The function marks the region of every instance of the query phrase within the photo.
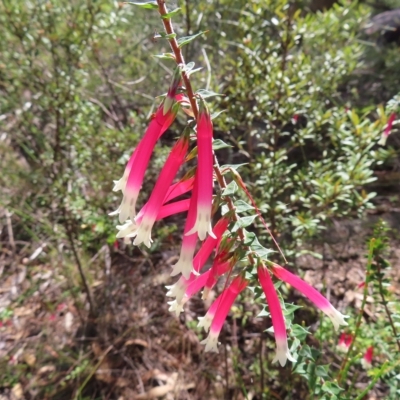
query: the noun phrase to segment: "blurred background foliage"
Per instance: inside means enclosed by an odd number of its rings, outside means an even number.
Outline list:
[[[212,111],[225,110],[215,120],[215,136],[234,146],[219,152],[220,164],[245,164],[239,170],[287,256],[292,261],[336,219],[360,217],[374,206],[376,171],[395,172],[399,170],[400,139],[395,124],[386,146],[377,145],[391,113],[399,113],[399,46],[383,41],[379,31],[375,36],[367,35],[364,29],[372,15],[400,6],[400,1],[358,2],[343,1],[341,5],[329,1],[243,0],[195,1],[186,0],[169,5],[183,8],[174,20],[178,36],[186,36],[204,30],[209,32],[183,48],[185,57],[204,69],[193,76],[194,87],[213,90],[224,95],[213,100]],[[162,26],[157,14],[120,2],[106,0],[0,1],[0,169],[0,216],[11,215],[17,250],[27,243],[43,243],[68,258],[76,247],[82,259],[89,258],[105,245],[115,242],[114,220],[106,215],[118,206],[121,196],[111,192],[113,179],[118,179],[150,116],[160,100],[154,98],[166,92],[174,64],[152,56],[169,51],[168,43],[157,35]],[[146,179],[144,194],[150,189],[168,151],[171,140],[181,129],[187,118],[182,114],[158,147]],[[171,234],[176,226],[160,223],[155,250],[176,246]],[[9,232],[2,225],[1,238],[6,243]],[[272,248],[269,237],[260,228],[260,235]],[[329,340],[329,328],[324,330],[324,339]]]

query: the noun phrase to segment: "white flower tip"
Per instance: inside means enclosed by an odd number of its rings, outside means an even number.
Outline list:
[[[202,210],[201,207],[198,207],[198,211],[196,221],[192,229],[191,229],[184,235],[187,236],[193,234],[197,232],[199,240],[203,241],[206,237],[208,233],[212,238],[217,239],[212,230],[211,221],[211,209],[206,209]]]
[[[175,276],[181,273],[182,275],[185,279],[189,279],[191,273],[193,269],[193,256],[191,255],[185,255],[182,251],[180,257],[178,261],[173,267],[173,269],[170,275]]]
[[[212,321],[212,320],[207,314],[203,317],[198,317],[199,322],[197,326],[199,328],[203,327],[204,331],[207,332],[209,331]]]
[[[212,352],[219,353],[218,348],[218,335],[217,335],[210,333],[207,338],[201,341],[200,343],[205,345],[205,352]]]
[[[108,215],[110,216],[114,216],[119,214],[120,212],[120,207],[118,207],[118,209],[114,211],[109,213]]]
[[[136,212],[135,210],[137,198],[137,194],[131,194],[129,195],[125,193],[123,199],[119,208],[120,209],[119,218],[120,223],[124,223],[129,217],[132,221],[134,220],[136,216]]]
[[[185,294],[187,287],[182,281],[178,280],[174,285],[165,287],[169,290],[166,294],[167,297],[176,297],[176,299],[177,303],[181,303]]]
[[[277,343],[277,347],[276,354],[272,362],[273,363],[279,361],[280,364],[283,368],[286,364],[287,360],[291,361],[292,362],[296,362],[296,359],[294,359],[289,350],[287,346],[287,342],[283,344],[281,344]]]
[[[169,310],[171,312],[175,312],[176,316],[179,317],[180,313],[183,312],[183,307],[185,303],[185,301],[183,301],[180,303],[179,303],[175,300],[167,303],[170,305]]]
[[[143,219],[136,233],[136,237],[133,243],[135,245],[139,245],[142,243],[148,247],[149,248],[150,248],[153,241],[151,238],[151,231],[154,221],[146,221],[143,217]]]
[[[113,181],[114,185],[114,186],[112,190],[116,192],[117,191],[121,190],[124,193],[126,185],[128,178],[129,172],[128,174],[126,173],[130,171],[125,171],[123,176],[118,180]]]
[[[338,331],[340,326],[347,326],[348,324],[345,320],[345,318],[349,318],[350,317],[342,314],[332,306],[326,312],[326,313],[331,320],[333,324],[336,331]]]
[[[138,227],[135,223],[130,220],[128,220],[122,225],[117,225],[116,227],[119,231],[116,236],[118,238],[122,238],[126,237],[131,238],[136,236],[137,234]]]

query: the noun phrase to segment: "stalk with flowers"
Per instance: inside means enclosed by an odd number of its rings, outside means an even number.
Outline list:
[[[229,311],[241,292],[256,282],[261,288],[269,308],[276,344],[276,352],[273,362],[278,361],[283,367],[288,361],[296,361],[288,344],[287,325],[284,315],[284,308],[274,285],[273,278],[285,282],[298,290],[307,297],[330,318],[336,330],[341,325],[347,325],[342,314],[332,306],[326,298],[300,278],[270,259],[271,252],[260,244],[255,234],[246,229],[256,217],[260,217],[264,225],[268,229],[254,201],[235,167],[220,167],[214,149],[213,124],[209,106],[206,101],[209,94],[203,90],[194,90],[189,77],[193,71],[193,63],[187,64],[182,55],[182,47],[199,35],[178,40],[172,26],[171,18],[177,11],[168,12],[165,0],[144,3],[132,3],[143,7],[156,10],[160,15],[165,31],[161,36],[168,40],[172,51],[163,57],[174,60],[176,67],[166,96],[159,106],[139,144],[134,151],[120,180],[115,183],[114,191],[122,191],[122,201],[115,213],[119,218],[118,232],[117,236],[136,246],[142,245],[150,247],[152,242],[152,229],[157,220],[179,213],[186,213],[186,221],[183,230],[182,243],[178,262],[172,267],[171,276],[181,275],[175,283],[168,288],[167,296],[173,299],[170,303],[170,310],[178,315],[183,311],[185,302],[202,289],[204,299],[219,280],[223,281],[223,290],[198,324],[210,333],[203,342],[206,351],[218,352],[218,338]],[[137,213],[136,206],[155,144],[173,122],[177,114],[182,111],[189,116],[186,128],[173,146],[151,194],[144,206]],[[240,199],[237,193],[239,187],[252,205]],[[242,215],[251,209],[255,215],[249,218]],[[178,175],[181,170],[189,171],[179,180]],[[206,262],[212,258],[212,268],[206,268]],[[182,200],[180,196],[188,193],[191,198]]]

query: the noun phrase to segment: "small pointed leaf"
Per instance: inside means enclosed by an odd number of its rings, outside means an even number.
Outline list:
[[[220,96],[218,97],[222,97],[225,95],[217,93],[216,92],[204,89],[198,89],[196,93],[200,95],[202,98],[215,97]]]
[[[168,19],[179,13],[181,10],[180,6],[179,8],[177,8],[169,12],[168,13],[161,16],[162,19]]]
[[[203,31],[196,34],[189,36],[183,37],[178,39],[178,44],[180,49],[181,48],[185,45],[189,43],[195,39],[196,38],[209,31]]]
[[[128,4],[136,5],[142,8],[147,9],[158,9],[158,6],[156,1],[149,1],[147,2],[128,2]]]
[[[231,148],[232,146],[227,144],[223,141],[219,139],[215,139],[214,141],[213,139],[212,147],[214,151],[221,149],[227,148]]]

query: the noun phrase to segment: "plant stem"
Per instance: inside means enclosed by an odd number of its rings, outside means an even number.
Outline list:
[[[349,347],[346,355],[343,361],[340,369],[338,373],[337,382],[338,380],[339,385],[343,379],[346,379],[347,373],[350,366],[348,363],[351,363],[350,356],[359,333],[362,318],[364,311],[365,306],[368,293],[368,287],[370,272],[371,271],[376,239],[372,238],[369,243],[369,248],[367,266],[366,277],[363,294],[363,298],[356,322],[353,340]]]
[[[381,377],[400,365],[400,359],[399,359],[392,365],[388,366],[387,370],[384,368],[388,365],[386,361],[382,366],[380,371],[369,384],[364,391],[359,394],[355,399],[356,400],[360,400],[364,399],[368,392],[373,388],[376,383]]]
[[[385,298],[382,282],[381,264],[378,260],[377,265],[377,272],[379,293],[381,297],[382,301],[382,304],[384,308],[389,321],[391,327],[398,347],[400,352],[400,342],[396,327],[395,326],[390,312],[387,306],[387,302]]]
[[[196,120],[198,117],[199,111],[195,95],[188,75],[185,70],[182,74],[182,78],[185,85],[186,92],[195,118]],[[169,41],[172,50],[175,57],[176,63],[185,66],[185,61],[181,50],[175,37],[171,37]],[[214,152],[213,158],[214,160],[214,169],[219,187],[223,191],[227,186],[226,181],[220,169],[219,162]],[[232,199],[228,196],[224,198],[231,213],[232,221],[237,222],[239,218],[235,210],[235,206]],[[170,18],[161,18],[167,35],[171,35],[175,33]],[[168,12],[165,0],[157,0],[158,6],[158,10],[161,16],[166,15]],[[239,228],[237,232],[241,243],[246,239],[242,228]],[[256,261],[252,254],[248,254],[248,260],[252,266],[256,265]],[[248,247],[246,250],[250,250]]]

